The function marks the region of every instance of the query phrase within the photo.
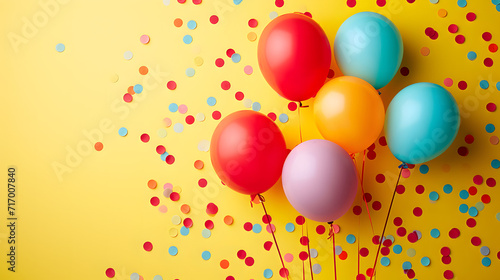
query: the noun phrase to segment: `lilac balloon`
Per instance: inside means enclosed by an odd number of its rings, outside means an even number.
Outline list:
[[[295,147],[290,153],[285,161],[282,174],[282,181],[285,194],[289,202],[299,213],[308,218],[320,222],[330,222],[336,220],[345,214],[350,208],[355,198],[357,191],[358,180],[357,171],[352,159],[346,151],[338,145],[330,141],[326,140],[315,139],[304,142]]]

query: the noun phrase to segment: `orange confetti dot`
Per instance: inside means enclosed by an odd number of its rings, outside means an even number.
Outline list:
[[[346,251],[342,251],[342,252],[339,256],[340,259],[343,260],[347,259],[347,257],[348,255]]]
[[[152,180],[149,180],[147,184],[150,189],[155,189],[157,186],[157,182],[155,180],[151,179]]]
[[[493,145],[497,145],[499,142],[499,138],[496,136],[491,136],[490,139],[489,138],[491,144]]]
[[[423,56],[428,56],[430,53],[430,49],[427,47],[422,47],[420,51]]]
[[[190,206],[186,204],[183,204],[181,207],[181,212],[185,214],[188,214],[190,211]]]
[[[145,66],[141,66],[139,69],[139,73],[142,75],[146,75],[148,72],[149,71],[147,67]]]
[[[229,261],[225,259],[221,260],[220,264],[221,268],[226,269],[229,267]]]
[[[227,225],[231,225],[234,221],[232,216],[228,215],[224,217],[224,223]]]
[[[103,148],[103,144],[100,142],[96,142],[94,146],[96,151],[101,151]]]
[[[199,170],[203,169],[204,165],[204,162],[200,160],[196,160],[194,164],[194,167]]]
[[[133,86],[129,86],[127,90],[127,94],[128,93],[132,95],[135,94],[134,89],[133,91]]]
[[[179,27],[181,27],[183,23],[182,19],[178,18],[177,17],[174,21],[174,26]]]
[[[447,15],[447,10],[443,9],[440,9],[438,12],[438,16],[442,18],[446,17]]]
[[[257,34],[254,32],[249,32],[247,35],[247,39],[252,42],[256,40],[257,38]]]

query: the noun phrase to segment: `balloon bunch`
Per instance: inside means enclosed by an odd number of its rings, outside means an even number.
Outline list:
[[[403,54],[402,38],[396,26],[388,18],[373,12],[362,12],[349,17],[338,29],[334,43],[334,56],[343,75],[325,83],[331,64],[331,49],[329,40],[320,25],[311,18],[301,13],[284,14],[271,21],[262,32],[258,47],[258,60],[261,71],[268,84],[281,96],[292,101],[300,102],[314,97],[314,114],[317,127],[324,139],[312,139],[299,144],[288,154],[283,135],[275,123],[263,114],[252,111],[239,111],[225,117],[216,128],[211,141],[211,158],[215,171],[223,182],[235,191],[259,197],[263,201],[261,194],[269,189],[282,177],[283,188],[288,201],[299,213],[315,221],[332,223],[348,211],[355,199],[359,182],[353,154],[364,151],[375,141],[385,127],[387,143],[393,155],[402,162],[401,168],[433,159],[442,153],[451,145],[458,131],[460,120],[458,107],[452,95],[439,85],[428,83],[413,84],[400,91],[391,101],[386,114],[383,102],[378,91],[392,80],[400,66]],[[289,276],[283,264],[284,275]]]

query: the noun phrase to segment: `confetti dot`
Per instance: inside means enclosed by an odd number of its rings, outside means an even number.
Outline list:
[[[465,190],[461,190],[459,194],[459,197],[462,199],[467,199],[469,196],[469,192]]]
[[[181,123],[177,123],[175,124],[174,125],[174,130],[176,133],[180,133],[183,132],[184,128],[184,125]]]
[[[171,256],[174,256],[178,254],[178,248],[176,246],[173,246],[169,247],[168,251]]]
[[[470,207],[468,213],[469,211],[469,215],[472,217],[476,217],[478,215],[478,211],[476,207]]]
[[[492,38],[492,34],[489,32],[484,32],[482,35],[483,40],[488,41],[490,41]]]
[[[273,273],[271,269],[265,269],[263,274],[264,278],[268,279],[272,277],[273,275]]]
[[[347,234],[346,241],[347,242],[350,244],[354,244],[356,241],[356,237],[354,235],[350,234],[348,236]]]
[[[285,227],[285,230],[288,232],[293,232],[295,229],[295,225],[292,223],[287,223]]]
[[[451,87],[453,84],[453,80],[450,78],[446,78],[444,81],[444,85],[448,87]]]
[[[487,67],[491,67],[493,65],[493,61],[492,59],[488,57],[489,58],[485,58],[484,61],[484,65]]]
[[[279,120],[281,123],[285,123],[288,122],[289,118],[287,114],[280,114],[279,116]]]
[[[207,98],[207,104],[210,106],[214,106],[216,103],[216,98],[212,97],[208,97],[210,98]]]
[[[402,265],[403,270],[408,270],[412,268],[412,264],[408,261],[405,261]]]
[[[262,226],[259,224],[254,224],[252,230],[254,233],[260,233],[262,230]]]
[[[453,188],[450,184],[446,184],[443,188],[443,192],[447,193],[445,194],[450,194],[453,190]]]
[[[430,53],[430,49],[427,47],[422,47],[420,51],[423,56],[428,56]]]
[[[185,72],[186,76],[191,77],[193,77],[195,74],[195,70],[192,68],[187,68]]]
[[[251,257],[247,257],[245,260],[245,264],[248,266],[253,266],[254,262],[255,262],[253,258]]]
[[[224,217],[224,222],[226,225],[230,225],[233,224],[233,220],[234,221],[232,216],[227,215],[227,216]]]
[[[471,238],[471,244],[475,246],[477,246],[481,245],[481,239],[479,237],[475,236]]]
[[[219,120],[221,117],[221,113],[218,111],[214,111],[212,114],[212,118],[215,120]]]
[[[460,235],[460,230],[456,228],[454,228],[450,230],[449,233],[450,238],[454,239],[459,237]]]
[[[462,213],[467,213],[469,209],[468,205],[466,204],[461,204],[459,207],[459,211]]]
[[[483,266],[488,267],[491,265],[491,259],[488,257],[484,257],[481,262]]]
[[[181,235],[186,236],[189,234],[190,230],[190,229],[184,226],[182,226],[180,230]]]
[[[58,43],[55,48],[57,52],[63,52],[65,49],[65,45],[61,43]]]
[[[496,44],[491,44],[488,46],[488,50],[493,53],[497,52],[498,50],[498,45]]]
[[[444,278],[450,280],[448,279],[453,279],[454,275],[452,271],[450,270],[446,270],[443,274]],[[458,0],[460,1],[462,0]]]
[[[494,103],[488,103],[486,106],[487,111],[491,112],[495,112],[497,108],[496,104]]]
[[[260,111],[261,109],[261,104],[258,102],[253,102],[252,105],[252,110],[255,111]]]
[[[495,131],[495,127],[494,125],[490,123],[491,124],[487,124],[485,127],[486,132],[491,133]]]
[[[491,161],[491,167],[495,169],[499,169],[500,167],[500,160],[496,159],[495,159]]]
[[[231,56],[231,60],[235,63],[237,63],[241,61],[241,55],[237,53],[235,53]]]
[[[490,253],[490,249],[486,246],[484,246],[480,248],[480,253],[484,256],[488,256]]]
[[[456,36],[455,39],[456,43],[461,44],[463,44],[465,41],[465,37],[462,35],[460,34]]]
[[[470,51],[469,53],[468,51],[467,58],[472,61],[476,59],[477,58],[477,54],[473,51]]]
[[[458,6],[462,8],[466,7],[467,5],[467,1],[465,0],[458,0],[457,3]]]
[[[390,259],[387,257],[382,257],[380,261],[380,263],[381,265],[386,267],[390,265]]]
[[[438,16],[442,18],[446,17],[448,13],[447,10],[443,9],[439,9],[441,10],[438,10]]]
[[[416,254],[416,250],[412,248],[409,248],[407,251],[407,255],[410,257],[414,257]]]
[[[244,73],[248,75],[251,75],[253,73],[253,69],[252,66],[248,65],[244,67]]]
[[[133,53],[130,51],[125,51],[123,55],[124,59],[129,60],[131,60],[133,57]]]
[[[432,201],[437,201],[439,198],[439,194],[437,192],[433,191],[434,192],[430,192],[429,195],[429,199]]]
[[[435,229],[432,229],[430,233],[431,237],[436,238],[438,238],[440,235],[440,231],[438,229],[434,228]]]
[[[210,146],[210,141],[208,140],[201,140],[200,142],[199,140],[198,146],[198,150],[200,151],[207,152],[209,150]]]
[[[468,12],[470,13],[467,13],[466,18],[469,22],[471,22],[475,20],[476,18],[476,14],[472,12]]]
[[[106,269],[105,273],[108,278],[113,278],[115,275],[115,270],[113,268],[110,268]]]
[[[143,246],[144,250],[149,252],[150,251],[152,250],[153,246],[151,242],[148,241],[144,243]]]

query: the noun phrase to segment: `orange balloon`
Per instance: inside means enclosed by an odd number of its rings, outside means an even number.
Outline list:
[[[362,151],[370,146],[379,136],[383,128],[385,116],[385,109],[381,98],[376,89],[367,82],[359,78],[350,76],[342,76],[331,80],[323,85],[316,97],[314,103],[314,112],[316,124],[320,132],[325,139],[332,141],[344,148],[349,153],[356,153]]]

